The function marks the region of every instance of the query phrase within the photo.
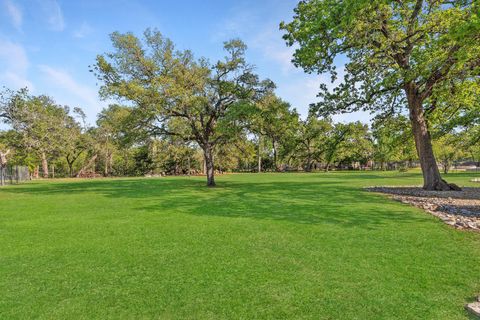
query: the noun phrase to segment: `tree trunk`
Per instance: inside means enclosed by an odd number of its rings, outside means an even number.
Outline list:
[[[217,184],[215,184],[214,173],[214,165],[213,148],[211,145],[207,144],[208,145],[205,145],[203,149],[204,153],[204,157],[206,173],[207,177],[207,186],[209,187],[213,187]]]
[[[127,176],[128,172],[128,154],[125,150],[124,164],[123,171],[123,175],[126,176]]]
[[[407,96],[413,133],[417,152],[420,161],[424,182],[423,189],[428,190],[446,191],[449,190],[457,189],[456,185],[451,185],[441,178],[437,163],[432,149],[431,139],[426,120],[423,113],[422,102],[420,98],[411,89],[407,91]]]
[[[0,186],[4,186],[5,185],[4,178],[4,168],[6,168],[2,165],[0,165]]]
[[[272,141],[273,149],[273,163],[274,169],[275,171],[279,171],[277,165],[277,156],[276,141],[274,140]]]
[[[96,154],[91,157],[91,158],[84,167],[80,168],[82,169],[77,173],[76,178],[81,177],[81,176],[89,167],[93,167],[95,163],[96,157],[97,159],[97,154]],[[95,170],[92,171],[95,173]]]
[[[45,152],[42,152],[41,156],[42,164],[43,177],[46,178],[50,177],[49,176],[48,164]]]
[[[261,151],[261,142],[260,137],[259,135],[258,146],[258,173],[261,173],[262,169],[261,164],[262,166]]]
[[[449,169],[450,165],[450,164],[448,160],[444,160],[446,161],[442,161],[443,170],[444,174],[448,174]]]
[[[108,150],[105,156],[104,163],[104,177],[108,177],[109,173],[109,159]]]
[[[178,161],[175,161],[174,170],[174,175],[179,175],[180,173],[180,167]]]
[[[306,166],[305,167],[305,171],[307,172],[311,172],[312,170],[312,163],[311,163],[312,161],[310,155],[310,153],[307,158]]]
[[[4,186],[5,184],[5,174],[7,163],[7,155],[9,154],[10,150],[5,151],[7,152],[1,152],[0,150],[0,186]]]
[[[104,168],[104,177],[108,177],[109,171],[109,157],[108,142],[109,140],[107,135],[105,142],[105,151]]]
[[[310,160],[308,160],[305,171],[307,172],[311,172],[312,170],[312,165]]]
[[[111,171],[111,166],[112,158],[113,154],[110,151],[108,147],[108,136],[106,142],[105,146],[105,150],[104,169],[104,177],[108,177],[112,170]]]
[[[69,176],[72,177],[73,177],[73,163],[72,163],[68,161],[67,162],[69,170]]]

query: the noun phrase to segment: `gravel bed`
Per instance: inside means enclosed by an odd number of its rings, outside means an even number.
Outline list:
[[[418,207],[439,218],[447,224],[459,229],[467,229],[480,232],[480,188],[464,187],[462,191],[430,191],[424,190],[420,187],[395,187],[381,186],[379,187],[370,187],[365,189],[369,191],[388,194],[392,199]]]

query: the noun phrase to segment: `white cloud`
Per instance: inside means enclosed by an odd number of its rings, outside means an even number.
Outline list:
[[[68,104],[72,106],[78,106],[85,110],[89,116],[95,117],[96,112],[101,110],[105,103],[102,103],[98,97],[97,91],[93,88],[77,82],[67,71],[46,65],[39,65],[38,67],[45,77],[45,82],[52,87],[52,92],[57,99],[62,103]]]
[[[338,74],[338,78],[332,83],[330,74],[310,75],[300,73],[291,77],[291,81],[279,84],[278,91],[282,97],[285,96],[287,101],[295,101],[292,107],[296,107],[301,114],[305,116],[308,114],[309,105],[317,102],[320,100],[317,96],[320,91],[320,85],[325,84],[328,90],[332,91],[343,79],[344,73],[344,69],[339,67]]]
[[[21,29],[23,18],[22,12],[19,7],[18,7],[10,0],[5,0],[4,3],[7,12],[11,20],[13,25],[17,30],[21,30]]]
[[[227,18],[220,21],[217,26],[215,32],[211,35],[211,40],[216,41],[225,41],[231,38],[236,37],[243,37],[250,31],[254,28],[257,20],[257,16],[251,10],[243,8],[237,6],[232,9],[232,13]]]
[[[27,79],[27,73],[29,65],[29,62],[27,54],[23,46],[19,44],[6,40],[0,39],[0,83],[13,89],[17,89],[26,86],[32,89],[33,87],[31,83]]]
[[[280,17],[286,12],[290,12],[297,5],[297,1],[272,1],[275,5],[270,12],[259,12],[248,7],[240,5],[234,6],[227,18],[220,20],[210,40],[215,41],[223,40],[233,37],[240,37],[257,53],[267,60],[266,66],[270,65],[274,68],[268,67],[268,75],[277,85],[277,94],[286,101],[290,102],[304,118],[308,115],[310,104],[319,102],[318,94],[320,90],[320,85],[325,84],[330,91],[343,80],[344,72],[344,66],[341,62],[337,64],[338,78],[333,84],[329,74],[316,75],[306,74],[301,68],[297,68],[291,63],[296,46],[288,47],[282,37],[283,31],[279,31],[279,21],[291,19],[290,13],[285,17]],[[369,117],[368,113],[360,112],[350,114],[334,116],[335,121],[351,121],[356,120],[367,121]]]
[[[88,24],[89,23],[83,22],[81,26],[76,30],[74,31],[73,36],[76,38],[83,38],[87,36],[93,32],[93,28]]]
[[[43,9],[44,16],[51,29],[54,31],[63,31],[65,28],[65,23],[62,10],[59,4],[56,0],[40,0],[40,3]]]
[[[3,61],[3,58],[6,66],[16,70],[22,71],[26,71],[28,67],[29,61],[28,63],[28,58],[25,50],[22,45],[6,40],[0,40],[0,58],[1,56]]]
[[[9,71],[7,71],[3,73],[0,73],[0,82],[8,84],[6,86],[6,87],[12,89],[18,89],[27,87],[31,90],[35,89],[34,88],[33,84],[24,77],[23,76],[16,73]]]
[[[338,71],[339,75],[338,79],[332,84],[330,76],[326,74],[311,76],[294,81],[289,82],[287,85],[279,85],[278,90],[279,95],[287,101],[295,101],[292,107],[296,108],[303,118],[307,117],[309,110],[309,105],[313,103],[319,102],[320,99],[317,96],[320,91],[320,85],[324,83],[330,91],[339,84],[343,79],[344,69],[340,68]],[[369,123],[371,116],[369,112],[359,111],[357,112],[342,114],[337,114],[332,117],[335,122],[346,122],[361,121],[365,123]]]
[[[280,32],[276,30],[274,26],[269,25],[264,28],[264,31],[257,34],[256,37],[249,42],[253,48],[260,50],[265,57],[276,62],[280,67],[283,73],[286,74],[292,72],[299,72],[299,70],[295,68],[292,62],[291,62],[295,48],[291,47],[287,47],[284,40],[283,40]]]
[[[326,81],[326,77],[318,77],[304,78],[304,77],[290,81],[287,83],[279,83],[278,86],[277,91],[280,97],[281,97],[287,101],[292,102],[292,107],[296,108],[297,110],[302,116],[304,119],[308,114],[309,106],[310,104],[318,101],[317,95],[319,91],[320,84]]]
[[[226,40],[233,37],[240,37],[252,48],[268,59],[279,65],[280,69],[284,75],[292,72],[298,72],[291,62],[294,52],[294,48],[286,46],[285,42],[282,38],[282,34],[278,29],[278,23],[277,19],[273,19],[265,20],[250,8],[245,8],[237,5],[226,19],[221,20],[217,27],[215,32],[212,36],[212,41]]]

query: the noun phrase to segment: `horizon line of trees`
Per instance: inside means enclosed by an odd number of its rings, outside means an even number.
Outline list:
[[[135,107],[113,104],[98,114],[96,126],[87,126],[83,109],[58,105],[52,98],[43,95],[34,97],[25,89],[14,91],[6,89],[0,95],[0,117],[8,129],[0,132],[0,154],[3,164],[29,166],[33,178],[75,177],[169,175],[185,175],[208,174],[204,151],[198,144],[175,135],[154,135],[133,125],[132,118],[137,116]],[[375,118],[371,126],[358,122],[334,123],[331,118],[321,118],[311,115],[304,119],[289,104],[270,92],[253,104],[243,107],[243,111],[235,116],[236,127],[228,140],[217,144],[212,151],[214,162],[212,170],[217,173],[230,172],[243,172],[326,171],[338,169],[363,170],[404,170],[419,164],[408,118],[402,115]],[[433,142],[435,153],[445,173],[458,161],[467,160],[480,165],[480,146],[473,140],[474,131],[466,129],[446,133],[439,130]]]

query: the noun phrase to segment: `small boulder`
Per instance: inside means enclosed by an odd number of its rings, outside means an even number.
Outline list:
[[[466,309],[471,313],[477,316],[478,317],[480,317],[480,301],[475,301],[477,302],[473,302],[466,305]]]

